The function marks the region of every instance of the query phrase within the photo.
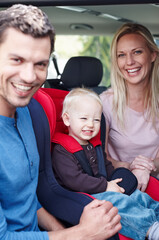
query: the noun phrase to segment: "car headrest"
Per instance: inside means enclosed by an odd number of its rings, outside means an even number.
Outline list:
[[[63,72],[61,76],[61,80],[65,87],[68,88],[83,87],[87,87],[89,88],[98,86],[102,79],[103,73],[103,68],[102,64],[100,60],[94,57],[84,56],[80,56],[76,57],[73,57],[69,59],[64,68]]]
[[[56,111],[56,125],[55,132],[59,132],[68,133],[68,129],[67,128],[64,124],[61,116],[62,113],[63,101],[65,97],[68,93],[68,91],[60,90],[61,89],[45,88],[41,88],[41,90],[49,95],[54,103]]]

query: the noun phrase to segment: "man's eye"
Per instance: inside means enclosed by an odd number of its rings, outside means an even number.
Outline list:
[[[12,61],[16,63],[21,63],[23,61],[21,59],[17,58],[11,58],[11,62]]]
[[[37,65],[41,67],[46,67],[47,65],[48,64],[42,62],[37,64]]]
[[[38,68],[43,70],[44,68],[44,70],[48,67],[48,63],[44,62],[40,62],[36,64],[38,67]]]
[[[48,65],[45,63],[40,63],[37,65],[46,67]]]

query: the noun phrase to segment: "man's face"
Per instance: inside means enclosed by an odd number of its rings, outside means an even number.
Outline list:
[[[5,35],[6,34],[4,42],[0,46],[0,115],[2,115],[10,117],[14,117],[16,107],[22,107],[27,105],[34,94],[43,83],[46,80],[48,63],[49,63],[50,51],[51,46],[49,37],[39,38],[33,38],[32,36],[24,34],[17,30],[11,28],[5,31]]]

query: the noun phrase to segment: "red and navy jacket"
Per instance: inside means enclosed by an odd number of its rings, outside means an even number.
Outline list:
[[[85,173],[86,173],[91,176],[93,176],[93,173],[88,161],[86,158],[86,156],[82,147],[73,137],[71,137],[67,134],[62,133],[60,132],[56,132],[54,136],[53,141],[54,143],[59,144],[64,147],[67,151],[75,155],[76,158],[79,162]],[[105,159],[104,161],[105,155],[104,157],[101,141],[98,133],[98,135],[91,139],[89,142],[92,144],[96,151],[98,163],[98,168],[99,174],[97,175],[107,178],[107,174],[105,166]]]
[[[107,172],[106,165],[105,156],[103,151],[99,133],[96,137],[92,138],[89,142],[92,144],[96,151],[98,167],[98,174],[94,176],[93,172],[88,160],[82,147],[75,139],[67,134],[59,132],[56,132],[53,139],[53,142],[60,145],[70,153],[72,153],[78,161],[84,172],[91,176],[98,177],[103,177],[107,180],[110,181],[118,178],[122,178],[122,181],[117,184],[125,189],[125,194],[130,195],[137,187],[137,180],[134,174],[129,170],[125,168],[118,168],[114,170],[112,165],[112,171],[111,173]]]

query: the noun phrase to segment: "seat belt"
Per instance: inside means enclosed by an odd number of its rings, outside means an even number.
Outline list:
[[[96,146],[95,148],[97,156],[98,168],[98,172],[99,172],[97,176],[94,177],[99,177],[103,176],[103,177],[107,178],[107,175],[105,165],[104,156],[103,151],[101,146],[99,145],[100,146]],[[79,162],[82,168],[88,175],[93,176],[94,176],[92,170],[91,165],[90,167],[89,161],[88,161],[84,152],[84,150],[80,150],[82,151],[75,152],[73,153],[76,158]]]
[[[58,66],[57,62],[57,58],[56,57],[53,53],[52,60],[57,74],[57,77],[61,76]]]

